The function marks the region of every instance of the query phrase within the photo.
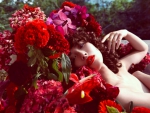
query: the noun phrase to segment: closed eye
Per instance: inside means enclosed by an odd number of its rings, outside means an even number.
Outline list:
[[[81,49],[82,49],[85,43],[84,42],[80,42],[79,44],[78,42],[78,48]]]

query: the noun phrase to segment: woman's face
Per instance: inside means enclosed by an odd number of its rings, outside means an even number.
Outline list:
[[[74,65],[77,67],[81,67],[87,65],[97,71],[99,71],[101,67],[103,62],[103,58],[101,53],[92,43],[80,41],[79,44],[71,48],[70,54],[70,58],[73,59],[74,59]]]

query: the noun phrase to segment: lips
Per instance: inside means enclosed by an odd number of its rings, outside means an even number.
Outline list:
[[[88,66],[91,66],[93,64],[95,57],[95,55],[90,55],[92,56],[88,56],[88,58],[86,60]]]

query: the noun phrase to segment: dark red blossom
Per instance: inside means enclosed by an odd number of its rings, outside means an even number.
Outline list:
[[[47,42],[47,47],[48,45],[49,49],[56,51],[58,53],[64,53],[68,54],[69,53],[69,49],[70,47],[68,42],[65,38],[60,32],[56,31],[53,25],[48,25],[48,29],[51,39],[50,37],[48,44]]]
[[[99,104],[99,112],[97,113],[108,113],[107,108],[107,106],[116,108],[119,112],[123,112],[121,111],[123,110],[121,106],[115,102],[111,100],[103,100],[105,101],[101,101]]]
[[[86,19],[87,23],[84,23],[88,25],[85,26],[87,30],[88,31],[90,32],[93,31],[98,36],[100,36],[102,31],[102,29],[99,23],[95,20],[94,16],[90,14],[89,17]],[[87,23],[88,23],[88,24]]]
[[[76,6],[77,5],[71,2],[66,1],[62,3],[64,4],[61,5],[61,8],[64,8],[64,6],[68,6],[68,7],[72,8]]]
[[[31,72],[29,71],[31,71],[29,67],[28,67],[26,63],[19,61],[17,61],[13,63],[10,67],[8,71],[8,74],[10,81],[14,83],[19,86],[26,84],[31,78]]]
[[[15,92],[16,92],[18,88],[17,85],[16,85],[12,82],[11,82],[6,89],[7,93],[7,98],[9,101],[8,102],[8,106],[15,106],[17,101],[15,97]]]
[[[22,53],[26,52],[27,48],[26,46],[29,45],[31,45],[38,48],[44,48],[42,47],[46,46],[47,43],[49,39],[49,34],[47,30],[47,25],[43,22],[45,21],[39,20],[35,20],[31,22],[28,22],[26,25],[19,28],[18,29],[15,35],[15,41],[14,45],[16,50],[18,53]]]

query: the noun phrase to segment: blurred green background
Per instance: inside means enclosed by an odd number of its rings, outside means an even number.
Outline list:
[[[67,0],[80,5],[84,5],[88,8],[88,13],[92,13],[95,17],[96,19],[101,25],[104,33],[108,33],[115,30],[122,29],[126,29],[132,32],[137,35],[142,39],[145,40],[149,40],[150,38],[150,0]],[[51,11],[58,8],[65,0],[0,0],[0,32],[7,29],[10,30],[8,18],[12,16],[10,15],[15,12],[15,10],[22,8],[25,3],[34,6],[39,6],[45,13],[48,16]]]

